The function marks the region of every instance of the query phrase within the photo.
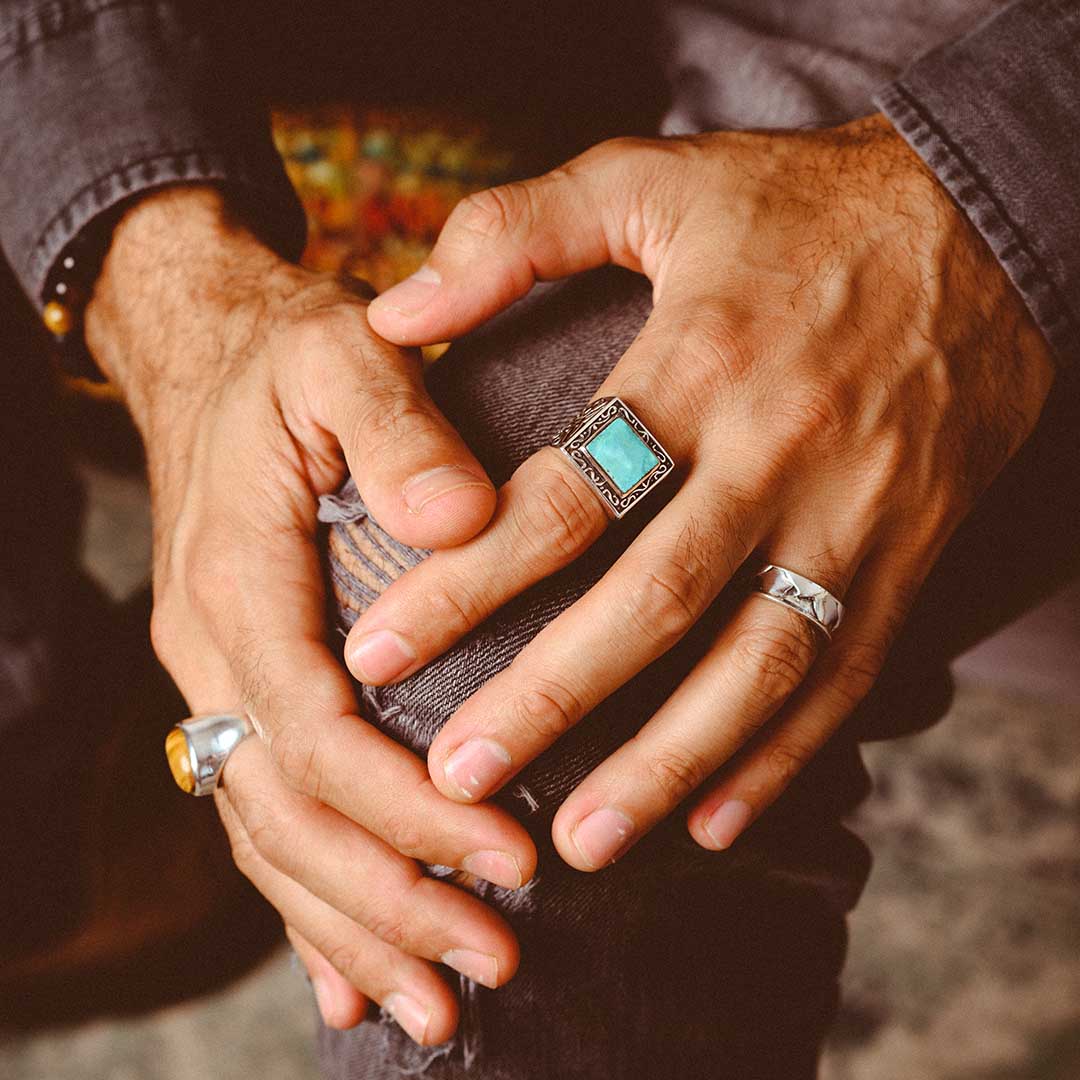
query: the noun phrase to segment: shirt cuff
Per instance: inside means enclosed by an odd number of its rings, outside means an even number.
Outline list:
[[[1080,368],[1080,211],[1080,0],[1020,0],[977,27],[973,32],[918,59],[900,78],[877,93],[874,101],[945,186],[995,253],[1064,367]]]
[[[126,0],[69,0],[63,4],[15,3],[0,8],[0,245],[29,298],[40,307],[45,282],[59,253],[94,216],[141,192],[175,182],[215,182],[268,242],[286,258],[298,259],[307,237],[304,213],[271,139],[268,108],[232,83],[222,41],[198,22],[196,4]]]

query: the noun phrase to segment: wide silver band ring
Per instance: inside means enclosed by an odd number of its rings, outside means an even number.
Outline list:
[[[757,573],[754,580],[754,590],[767,599],[787,606],[807,619],[830,639],[843,620],[845,612],[843,604],[827,590],[815,582],[789,569],[770,564]]]
[[[166,756],[174,779],[181,790],[193,795],[201,796],[213,794],[227,759],[237,745],[254,730],[246,716],[231,714],[211,714],[193,717],[172,727],[165,741]]]
[[[567,424],[552,441],[552,445],[561,451],[587,480],[599,496],[606,511],[614,518],[621,518],[674,469],[674,462],[662,445],[627,404],[617,397],[604,397],[592,401]]]

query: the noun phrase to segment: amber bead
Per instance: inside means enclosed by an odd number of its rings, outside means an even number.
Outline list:
[[[45,326],[53,334],[57,336],[65,336],[72,330],[74,323],[74,317],[70,308],[56,300],[46,303],[42,315]]]
[[[190,794],[194,792],[195,786],[195,777],[192,769],[186,734],[179,728],[173,728],[166,737],[165,744],[166,755],[172,775],[177,785],[185,792]]]

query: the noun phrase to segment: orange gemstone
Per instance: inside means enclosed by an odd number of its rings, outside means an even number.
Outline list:
[[[74,324],[74,316],[68,307],[55,300],[46,304],[42,313],[43,320],[47,329],[56,336],[64,336],[70,332]]]
[[[167,736],[165,742],[165,751],[172,775],[177,785],[185,792],[189,794],[193,793],[195,788],[195,778],[191,764],[187,738],[184,732],[178,727],[174,727]]]

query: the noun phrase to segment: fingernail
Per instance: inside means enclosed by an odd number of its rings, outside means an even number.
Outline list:
[[[591,868],[599,868],[611,863],[632,843],[635,823],[625,814],[608,806],[592,812],[578,823],[571,832],[570,836],[582,859]]]
[[[378,685],[391,681],[397,677],[416,661],[416,653],[406,640],[394,631],[383,628],[363,635],[350,647],[348,658],[350,668],[362,682]]]
[[[431,301],[441,282],[441,276],[437,271],[425,264],[414,273],[379,296],[373,303],[387,307],[401,314],[408,316],[417,314]]]
[[[410,514],[420,514],[428,503],[453,491],[468,487],[491,487],[488,480],[457,466],[447,465],[436,467],[413,476],[403,486],[402,495]]]
[[[466,855],[462,862],[462,868],[468,872],[491,883],[510,889],[518,889],[522,883],[522,873],[517,860],[510,854],[494,850],[482,850]]]
[[[335,1027],[335,1004],[332,993],[320,977],[308,975],[315,995],[318,1009],[325,1024],[329,1027]]]
[[[509,772],[511,757],[508,751],[495,741],[484,738],[476,738],[465,743],[452,753],[444,765],[444,775],[463,797],[469,800],[480,798],[496,786]]]
[[[727,849],[749,822],[752,815],[752,808],[743,800],[735,799],[723,802],[704,822],[703,829],[718,849]]]
[[[449,950],[441,956],[441,961],[472,980],[493,989],[498,987],[498,962],[496,956],[469,949],[459,948]]]
[[[413,998],[401,993],[391,993],[381,1005],[391,1016],[409,1035],[416,1043],[423,1043],[431,1016],[432,1010],[423,1006]]]

